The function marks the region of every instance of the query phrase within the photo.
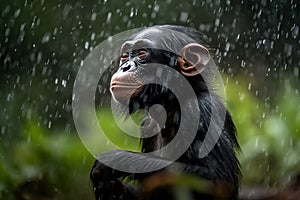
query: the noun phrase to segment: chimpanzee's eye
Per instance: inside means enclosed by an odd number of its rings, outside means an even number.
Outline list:
[[[137,55],[140,61],[142,62],[146,62],[148,60],[149,56],[149,52],[145,49],[141,49],[137,52],[138,54]]]
[[[123,54],[122,52],[121,58],[121,62],[126,62],[124,61],[128,60],[129,55],[127,54],[129,53],[124,52]]]

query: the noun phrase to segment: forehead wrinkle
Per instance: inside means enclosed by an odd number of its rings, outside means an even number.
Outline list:
[[[127,41],[123,43],[121,47],[121,51],[123,51],[130,48],[132,45],[131,46],[131,41]]]
[[[127,41],[122,45],[121,50],[122,51],[129,49],[134,50],[134,49],[145,48],[149,48],[153,47],[153,42],[149,39],[135,39],[137,40],[133,40]]]
[[[151,40],[147,39],[138,39],[133,45],[132,49],[147,48],[149,48],[153,47],[153,42]]]

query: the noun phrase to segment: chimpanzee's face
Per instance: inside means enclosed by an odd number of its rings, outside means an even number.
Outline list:
[[[150,28],[139,33],[131,40],[126,41],[122,46],[118,71],[112,76],[110,90],[115,100],[122,102],[127,100],[131,97],[139,94],[143,88],[143,80],[140,75],[145,71],[148,63],[156,63],[166,65],[173,68],[177,68],[185,76],[194,76],[202,72],[204,68],[203,68],[209,61],[210,57],[207,49],[200,45],[195,43],[191,43],[178,48],[182,51],[177,54],[166,49],[170,49],[168,42],[176,38],[170,38],[161,30]]]

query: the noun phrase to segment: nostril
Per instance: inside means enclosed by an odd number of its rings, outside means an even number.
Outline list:
[[[132,70],[134,70],[136,67],[135,68],[136,64],[134,62],[130,61],[127,62],[121,65],[120,70],[122,72],[126,72]]]
[[[124,66],[122,69],[123,72],[125,72],[129,70],[130,69],[130,65],[126,65],[128,66]]]

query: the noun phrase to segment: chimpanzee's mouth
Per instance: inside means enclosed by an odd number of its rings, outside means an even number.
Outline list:
[[[117,81],[113,81],[110,85],[111,92],[112,91],[116,90],[114,89],[130,90],[134,90],[139,88],[143,85],[141,84],[130,84],[122,82]]]
[[[142,84],[131,84],[118,81],[112,81],[110,85],[110,89],[113,96],[117,101],[125,101],[130,99],[130,97],[135,96],[140,93],[140,92],[142,88]]]

